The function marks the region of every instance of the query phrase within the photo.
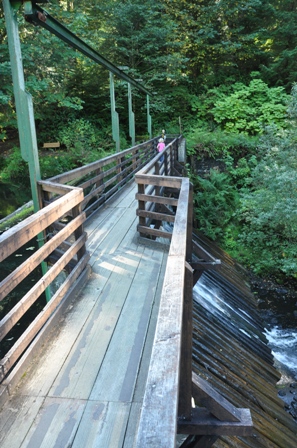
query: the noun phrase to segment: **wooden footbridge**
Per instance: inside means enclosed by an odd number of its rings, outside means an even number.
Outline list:
[[[183,167],[180,162],[185,142],[182,136],[175,136],[166,146],[163,163],[155,152],[156,138],[68,173],[38,183],[42,209],[0,236],[1,262],[38,236],[43,242],[39,249],[2,281],[0,291],[2,300],[43,261],[48,265],[42,276],[1,321],[0,334],[2,340],[9,337],[23,315],[58,278],[60,283],[46,305],[1,360],[1,386],[0,443],[2,448],[32,447],[175,447],[178,433],[194,436],[196,444],[182,446],[210,446],[218,435],[249,435],[253,429],[249,410],[236,408],[192,372],[192,286],[203,270],[216,267],[219,263],[192,241],[192,194],[189,179],[181,176]]]
[[[36,248],[31,255],[0,282],[0,301],[6,310],[0,322],[1,357],[0,366],[0,448],[129,448],[206,448],[221,440],[220,447],[239,446],[236,439],[250,448],[267,446],[286,448],[295,448],[294,425],[279,413],[274,398],[268,402],[272,412],[267,421],[264,416],[268,401],[261,400],[262,409],[258,412],[258,397],[251,403],[259,424],[255,433],[249,407],[241,407],[242,402],[226,381],[225,371],[237,362],[237,355],[226,353],[227,362],[217,341],[229,341],[231,334],[213,326],[212,318],[206,315],[198,332],[199,317],[193,306],[192,294],[194,286],[204,271],[212,272],[221,265],[192,234],[192,187],[184,171],[185,140],[182,135],[170,136],[163,154],[156,154],[157,139],[152,138],[148,90],[73,34],[38,5],[42,0],[18,2],[3,0],[22,156],[29,166],[34,214],[0,235],[0,263],[5,262],[16,256],[22,247]],[[22,3],[27,23],[43,27],[97,63],[107,68],[110,74],[112,133],[117,153],[85,166],[47,180],[40,180],[37,143],[32,101],[25,90],[16,12]],[[115,104],[113,75],[128,82],[129,133],[133,147],[119,151],[119,124]],[[135,126],[131,95],[132,86],[146,96],[148,141],[135,146]],[[194,330],[201,340],[210,329],[215,332],[213,355],[215,360],[201,354],[202,368],[198,367],[197,345],[201,345],[208,351],[208,343],[199,341],[192,350],[193,314],[195,323]],[[210,377],[218,358],[223,359],[224,372],[219,381]],[[276,377],[272,368],[264,366],[265,382],[273,382]],[[261,369],[263,351],[261,347],[255,368]],[[240,385],[243,391],[248,383],[246,373]],[[269,421],[270,436],[262,435]],[[241,360],[248,345],[246,341],[241,348]],[[16,289],[21,299],[12,301]],[[271,441],[275,428],[278,442]],[[232,381],[236,386],[239,378],[237,374]],[[31,282],[29,289],[25,286],[25,280]],[[210,319],[206,329],[202,324]]]

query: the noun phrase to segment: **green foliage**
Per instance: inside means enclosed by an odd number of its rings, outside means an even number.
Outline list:
[[[6,161],[6,165],[2,171],[0,180],[4,183],[10,183],[18,185],[22,185],[22,187],[30,188],[30,181],[29,177],[28,164],[22,159],[20,148],[14,147],[10,156]]]
[[[250,182],[249,177],[251,174],[252,169],[256,166],[258,162],[256,156],[249,154],[248,158],[244,157],[239,158],[236,163],[234,159],[228,152],[223,159],[224,164],[226,170],[229,174],[231,176],[232,182],[237,189],[247,186]]]
[[[280,128],[285,125],[287,105],[289,98],[283,87],[273,87],[271,88],[260,79],[254,79],[247,85],[240,83],[236,83],[228,88],[228,90],[219,88],[211,89],[195,103],[192,103],[193,110],[197,111],[198,120],[205,119],[211,120],[215,123],[219,124],[222,130],[232,133],[242,133],[248,135],[257,135],[262,133],[265,127],[272,124]]]
[[[69,156],[72,160],[73,165],[79,166],[86,164],[103,157],[105,154],[105,150],[111,149],[111,144],[103,140],[102,133],[98,131],[97,127],[89,121],[82,118],[69,121],[67,125],[60,130],[58,134],[59,141],[68,149]],[[105,146],[101,146],[102,142]]]
[[[271,127],[263,137],[259,146],[259,151],[262,156],[257,165],[252,172],[251,181],[251,189],[242,193],[240,208],[238,212],[238,217],[242,224],[242,230],[239,236],[239,242],[252,251],[252,257],[245,260],[251,264],[257,273],[275,272],[280,271],[289,276],[297,276],[297,192],[296,188],[297,180],[297,151],[296,130],[294,126],[291,130],[281,131]],[[293,92],[293,103],[296,103],[296,88]]]
[[[233,214],[237,206],[239,197],[230,180],[229,176],[225,173],[221,173],[215,170],[211,170],[209,178],[205,179],[197,176],[191,179],[193,180],[195,193],[194,195],[195,217],[198,223],[197,228],[206,234],[205,235],[214,240],[219,240],[223,237],[225,229],[232,219]]]
[[[187,154],[190,156],[195,156],[198,158],[204,157],[213,158],[223,158],[228,154],[229,154],[236,159],[247,154],[252,154],[255,152],[258,139],[257,137],[252,137],[241,134],[226,133],[218,129],[212,132],[200,128],[196,128],[186,133],[187,143]]]
[[[42,179],[46,179],[54,176],[71,170],[77,167],[73,162],[71,155],[66,153],[60,153],[56,155],[52,153],[50,154],[41,156],[39,160],[40,166],[41,175]]]
[[[285,87],[288,92],[291,90],[292,84],[297,80],[297,19],[296,2],[293,0],[284,0],[280,1],[272,1],[271,5],[273,8],[273,16],[275,19],[275,25],[267,28],[266,33],[267,40],[266,49],[269,56],[269,60],[261,66],[261,72],[263,79],[271,85],[280,85]]]
[[[248,82],[251,70],[258,70],[259,66],[269,61],[269,54],[266,50],[267,30],[275,20],[272,6],[269,0],[251,0],[240,2],[233,0],[202,0],[198,2],[182,0],[176,1],[166,0],[167,7],[177,23],[176,33],[184,44],[182,51],[184,56],[190,58],[187,67],[191,80],[198,87],[203,85],[209,88],[224,84],[228,78],[237,81]]]

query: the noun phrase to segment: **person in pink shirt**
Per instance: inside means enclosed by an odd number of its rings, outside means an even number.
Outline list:
[[[160,138],[158,143],[157,148],[158,152],[162,152],[164,150],[165,146],[164,139],[162,138]],[[160,158],[160,162],[163,162],[164,157],[163,156]]]

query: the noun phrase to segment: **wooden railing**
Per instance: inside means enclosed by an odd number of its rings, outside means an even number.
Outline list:
[[[165,152],[157,156],[135,175],[135,180],[138,186],[136,197],[138,201],[137,215],[139,216],[138,230],[140,235],[151,239],[166,238],[171,242],[162,290],[157,323],[136,442],[137,448],[150,447],[175,448],[177,432],[188,435],[182,447],[210,447],[219,435],[250,435],[252,431],[252,421],[249,409],[237,409],[214,390],[204,381],[192,372],[192,321],[193,307],[192,292],[194,283],[198,280],[203,270],[215,267],[221,263],[192,241],[193,201],[193,193],[189,178],[171,175],[181,172],[177,155],[178,151],[182,144],[182,137],[178,137],[167,146]],[[192,398],[203,407],[192,407]],[[168,224],[173,225],[172,230],[165,229]]]
[[[167,238],[170,242],[169,255],[163,285],[157,324],[139,427],[137,441],[137,447],[141,448],[147,446],[174,447],[176,438],[178,415],[191,412],[191,385],[192,381],[191,356],[181,356],[184,351],[181,347],[191,347],[191,331],[181,331],[187,325],[183,320],[186,315],[184,311],[184,301],[186,296],[191,307],[192,288],[191,281],[191,269],[187,261],[191,261],[192,211],[192,189],[188,178],[169,175],[178,172],[176,168],[178,148],[181,141],[181,137],[175,139],[167,146],[166,151],[152,160],[146,167],[136,174],[135,181],[139,187],[136,196],[138,203],[137,214],[139,218],[138,230],[141,236],[145,236],[153,239],[160,238]],[[173,224],[173,231],[166,230],[162,227],[163,223]],[[179,405],[179,393],[180,387],[183,391],[182,398]],[[187,316],[188,325],[191,325],[191,319]],[[181,364],[183,373],[182,379],[180,373]],[[165,155],[163,162],[158,161]],[[187,334],[186,340],[182,337]]]
[[[0,397],[7,395],[9,387],[16,383],[24,370],[29,351],[36,342],[37,336],[53,318],[53,313],[61,309],[61,302],[73,289],[77,290],[79,282],[85,280],[87,276],[89,256],[85,246],[87,236],[83,229],[83,222],[109,198],[133,178],[135,173],[145,165],[156,153],[157,138],[151,140],[87,165],[38,183],[39,189],[39,200],[41,210],[5,232],[0,237],[0,263],[14,254],[29,242],[39,240],[39,249],[9,274],[0,284],[0,303],[17,289],[21,290],[21,282],[43,263],[46,268],[39,274],[39,278],[30,290],[22,296],[0,321],[0,341],[10,336],[9,332],[15,328],[27,311],[36,305],[46,290],[51,289],[52,297],[12,346],[0,361]],[[59,289],[53,292],[53,285],[59,277]]]
[[[78,186],[82,188],[84,193],[84,197],[81,208],[85,211],[87,219],[109,198],[128,182],[132,180],[136,172],[148,163],[156,153],[157,137],[144,143],[142,143],[84,166],[56,176],[49,179],[51,182]],[[52,200],[52,196],[48,195],[43,198],[44,206]]]
[[[61,286],[54,292],[51,299],[25,330],[1,360],[0,365],[0,374],[1,392],[5,393],[12,379],[7,380],[7,376],[41,329],[48,320],[85,269],[89,259],[85,246],[87,237],[83,230],[83,223],[86,217],[85,213],[81,213],[81,205],[84,198],[82,188],[64,186],[43,181],[39,182],[40,191],[53,191],[59,195],[58,199],[44,208],[5,232],[0,237],[0,262],[4,261],[11,255],[18,252],[24,245],[37,238],[44,240],[35,252],[8,275],[0,284],[0,300],[3,300],[20,285],[22,281],[32,273],[42,262],[47,261],[57,248],[60,252],[60,257],[43,275],[26,294],[21,297],[18,301],[3,318],[0,323],[0,340],[2,341],[25,314],[37,301],[45,291],[63,271],[68,273],[67,277],[61,282]],[[73,219],[67,223],[62,223],[61,219],[70,213]],[[55,234],[51,233],[54,226]]]

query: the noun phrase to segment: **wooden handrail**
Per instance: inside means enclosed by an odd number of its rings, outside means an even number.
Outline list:
[[[64,291],[64,295],[54,293],[55,300],[51,299],[50,304],[43,309],[0,361],[0,383],[5,379],[11,368],[15,364],[52,313],[58,306],[65,294],[86,268],[89,258],[85,248],[86,235],[83,231],[83,223],[86,218],[85,213],[80,211],[84,196],[82,188],[59,185],[49,181],[39,181],[40,192],[58,195],[56,200],[5,232],[0,237],[0,261],[3,261],[37,236],[44,235],[44,242],[33,254],[22,263],[0,283],[0,301],[4,299],[29,275],[44,261],[48,261],[56,249],[63,244],[66,249],[61,253],[51,268],[36,281],[34,285],[6,314],[0,322],[0,340],[2,340],[39,298],[65,268],[67,266],[72,266],[71,272],[62,283],[61,287]],[[74,218],[67,223],[61,223],[61,218],[66,215],[70,215]]]
[[[163,164],[170,162],[163,170],[168,176],[159,175],[159,162],[161,155],[156,156],[151,162],[136,174],[135,180],[138,185],[138,192],[136,196],[139,202],[137,213],[139,220],[138,230],[142,236],[164,237],[166,235],[171,241],[162,291],[156,331],[153,346],[145,393],[138,431],[136,446],[140,448],[145,446],[174,447],[177,433],[181,357],[184,299],[187,253],[189,232],[188,221],[189,207],[192,207],[190,182],[188,178],[171,176],[170,173],[173,168],[179,142],[179,137],[167,146]],[[173,233],[158,229],[151,229],[150,217],[161,220],[174,221]],[[174,215],[155,211],[157,206],[172,205],[177,206]],[[165,196],[168,189],[174,191],[174,198]],[[191,403],[187,396],[189,408]],[[190,379],[191,384],[191,371],[189,371]],[[151,211],[150,204],[154,204]]]
[[[75,185],[82,188],[84,192],[84,199],[82,205],[88,219],[100,206],[123,186],[133,179],[134,175],[151,160],[155,152],[156,143],[157,139],[155,138],[143,143],[142,143],[120,152],[106,157],[86,165],[50,178],[47,182],[62,185],[62,184]],[[43,204],[45,205],[55,198],[54,194],[43,197]],[[52,193],[57,193],[53,189]]]
[[[249,409],[237,409],[205,383],[192,376],[192,319],[193,301],[192,296],[193,286],[205,267],[215,267],[220,262],[195,244],[195,252],[203,255],[203,259],[193,264],[192,255],[193,245],[192,241],[193,199],[192,187],[188,178],[169,176],[174,173],[177,160],[176,150],[180,142],[178,137],[163,152],[164,159],[163,166],[159,164],[161,155],[157,156],[135,175],[135,180],[138,185],[138,192],[136,196],[138,203],[137,214],[139,218],[138,230],[141,236],[153,238],[165,237],[171,240],[161,296],[159,311],[141,414],[135,447],[140,448],[148,446],[163,448],[175,448],[177,432],[189,435],[189,444],[184,446],[192,446],[191,437],[195,435],[197,446],[210,447],[219,435],[251,435],[253,426]],[[202,397],[207,409],[192,408],[192,395],[198,399]],[[161,221],[174,222],[172,232],[160,230]],[[173,206],[172,198],[168,198],[169,193],[175,196],[176,210],[174,214],[168,209],[166,215],[166,206]],[[230,418],[230,413],[235,417]]]
[[[40,297],[62,271],[67,272],[67,277],[63,280],[59,289],[44,308],[19,338],[0,362],[0,383],[4,384],[7,375],[13,364],[17,362],[46,321],[57,308],[67,292],[83,275],[86,269],[89,258],[85,245],[86,241],[86,235],[83,230],[83,223],[96,209],[128,182],[133,178],[134,174],[146,164],[155,153],[156,138],[79,168],[39,182],[39,202],[42,209],[5,232],[0,237],[0,261],[3,261],[37,236],[43,235],[43,244],[30,257],[4,279],[0,284],[0,301],[4,299],[27,277],[43,262],[51,263],[52,267],[36,281],[34,285],[6,314],[0,322],[0,340],[4,338],[9,332]]]

